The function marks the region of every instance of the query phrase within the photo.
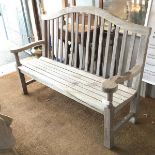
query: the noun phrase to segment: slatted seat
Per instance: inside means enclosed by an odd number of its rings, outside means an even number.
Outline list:
[[[114,145],[114,136],[121,127],[130,120],[134,123],[136,122],[140,88],[141,84],[148,41],[150,33],[150,29],[145,27],[125,22],[113,16],[104,10],[92,7],[73,7],[69,8],[66,8],[51,17],[43,16],[43,39],[29,44],[20,48],[10,50],[15,55],[17,66],[17,71],[20,78],[23,93],[28,95],[27,86],[33,82],[37,81],[51,88],[88,107],[104,115],[104,146],[111,149]],[[42,58],[31,60],[21,63],[17,53],[42,44]],[[113,124],[114,117],[128,102],[130,105],[129,113],[120,121],[115,124]],[[29,76],[33,79],[26,82],[24,74]],[[79,25],[79,17],[81,17],[82,21]],[[84,20],[88,18],[88,22],[85,24]],[[64,18],[66,18],[66,23],[62,22]],[[71,17],[71,23],[69,23],[69,17]],[[92,22],[93,20],[94,24],[91,26]],[[66,27],[64,32],[65,25]]]
[[[34,79],[50,87],[71,98],[73,98],[79,102],[80,102],[85,105],[87,105],[91,108],[103,114],[104,114],[104,107],[106,107],[106,103],[103,102],[106,101],[106,93],[103,93],[102,88],[102,82],[105,80],[102,78],[91,74],[81,70],[78,70],[69,66],[67,66],[58,62],[53,61],[43,57],[39,58],[41,59],[30,60],[25,63],[23,63],[21,67],[18,68],[25,74],[27,74]],[[130,101],[132,100],[136,92],[134,89],[129,88],[122,85],[118,85],[118,90],[114,95],[114,101],[113,103],[114,107],[117,107],[127,100]]]

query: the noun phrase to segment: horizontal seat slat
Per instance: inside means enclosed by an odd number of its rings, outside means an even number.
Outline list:
[[[32,64],[27,64],[26,67],[33,69],[37,71],[38,71],[38,70],[42,72],[42,74],[47,74],[52,77],[53,77],[57,80],[61,81],[63,83],[70,85],[75,88],[80,90],[84,93],[88,93],[88,95],[90,95],[95,98],[99,100],[102,100],[102,98],[106,98],[106,94],[105,93],[94,89],[88,86],[83,84],[84,83],[79,83],[79,82],[74,80],[69,77],[65,77],[63,74],[57,73],[47,70],[44,68],[39,68],[38,64],[37,66],[33,66]],[[116,105],[123,102],[123,98],[121,101],[121,99],[117,99],[117,97],[114,101],[116,102]]]
[[[77,69],[66,65],[65,66],[62,64],[58,62],[41,57],[40,59],[34,59],[27,61],[20,66],[19,69],[25,73],[23,74],[27,74],[38,81],[58,91],[60,89],[61,93],[64,92],[63,94],[69,97],[72,96],[72,99],[74,99],[77,101],[83,102],[88,105],[95,110],[103,114],[104,108],[106,105],[102,103],[102,99],[106,101],[107,94],[102,91],[101,86],[102,88],[102,82],[106,79],[103,79],[103,77],[101,82],[101,78],[97,76]],[[120,85],[119,89],[115,94],[114,92],[113,103],[114,107],[117,107],[123,103],[129,101],[131,101],[135,93],[134,91],[128,93],[128,89],[132,90],[129,88],[124,89],[125,86]],[[46,83],[47,78],[48,79],[48,83]]]
[[[96,84],[99,83],[97,84],[102,85],[102,83],[103,83],[105,79],[102,77],[98,77],[100,76],[94,75],[89,73],[78,69],[64,64],[54,61],[51,61],[50,59],[43,57],[42,56],[39,60],[50,63],[51,64],[55,65],[64,69],[64,70],[68,70],[78,74],[82,76],[92,80],[96,82]],[[132,89],[120,84],[118,84],[118,89],[128,93],[129,94],[133,95],[134,93],[135,95],[136,90]]]
[[[104,110],[105,106],[102,102],[92,97],[85,95],[85,94],[74,89],[73,88],[73,87],[66,86],[66,85],[56,81],[52,79],[47,76],[40,73],[25,66],[23,66],[19,67],[20,71],[26,75],[30,76],[31,78],[35,79],[39,82],[59,92],[73,99],[78,102],[82,103],[82,104],[87,106],[94,110],[99,112],[100,113],[104,114]]]
[[[52,73],[50,74],[54,73],[58,76],[63,78],[65,78],[63,77],[68,78],[74,82],[74,81],[79,82],[79,86],[81,86],[85,89],[87,89],[106,98],[106,94],[101,90],[101,84],[95,85],[97,84],[93,82],[95,81],[89,80],[87,82],[87,78],[84,77],[84,78],[78,75],[73,73],[73,72],[66,71],[63,69],[53,65],[50,65],[44,62],[41,62],[36,60],[34,61],[30,61],[29,64],[39,68],[42,69],[40,68],[47,70],[47,72]],[[118,90],[117,93],[114,93],[115,102],[119,102],[120,103],[124,101],[122,100],[127,100],[125,99],[131,97],[131,95],[124,92],[125,91]],[[27,63],[26,66],[28,63],[27,61]],[[61,71],[61,76],[60,74]]]

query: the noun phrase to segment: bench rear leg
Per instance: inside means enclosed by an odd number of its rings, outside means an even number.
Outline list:
[[[22,73],[21,72],[18,68],[18,74],[20,81],[21,88],[23,92],[23,94],[26,94],[24,95],[28,94],[26,81],[25,78],[24,74]]]
[[[114,108],[110,106],[109,106],[105,108],[104,111],[104,146],[110,149],[114,146],[114,139],[113,124],[114,112]]]
[[[135,96],[137,97],[130,103],[130,112],[134,113],[134,116],[128,121],[134,124],[137,122],[137,116],[139,101],[139,97]]]

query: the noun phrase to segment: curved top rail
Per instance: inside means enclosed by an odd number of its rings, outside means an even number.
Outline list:
[[[114,16],[107,11],[99,8],[87,6],[75,6],[71,7],[67,7],[50,16],[44,15],[42,16],[42,20],[51,20],[59,17],[66,14],[71,13],[83,13],[95,15],[105,19],[118,26],[121,28],[126,29],[135,33],[141,34],[142,35],[146,35],[148,36],[151,32],[151,28],[136,24],[125,21],[119,18]]]

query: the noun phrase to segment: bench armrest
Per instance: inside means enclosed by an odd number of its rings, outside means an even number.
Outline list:
[[[123,76],[119,75],[113,76],[113,77],[104,81],[102,85],[102,90],[106,93],[112,93],[116,92],[118,88],[118,84],[128,80],[130,80],[141,72],[141,68],[142,69],[140,65],[135,65],[132,69],[122,75]]]
[[[45,41],[43,40],[38,40],[40,41],[33,42],[23,46],[19,48],[13,49],[10,50],[10,52],[15,54],[23,51],[31,48],[42,44],[45,44]]]

